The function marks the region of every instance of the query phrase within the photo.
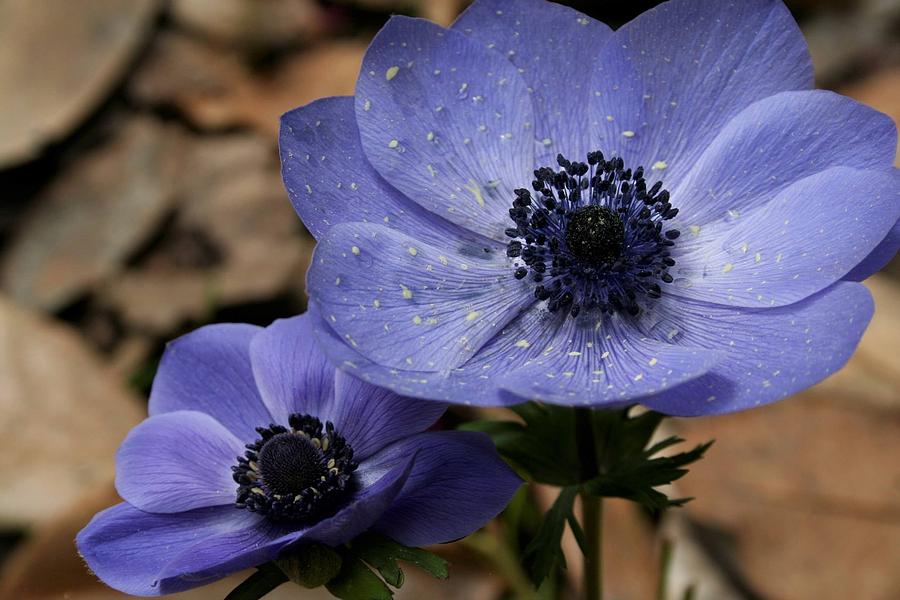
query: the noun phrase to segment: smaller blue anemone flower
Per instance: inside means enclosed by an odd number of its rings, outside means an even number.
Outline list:
[[[402,397],[335,370],[315,344],[308,316],[277,321],[267,328],[236,324],[206,326],[172,343],[164,354],[150,397],[149,418],[130,432],[118,452],[116,487],[124,502],[99,513],[77,536],[77,547],[93,571],[107,584],[126,593],[148,596],[172,593],[203,585],[237,571],[271,561],[308,542],[338,546],[371,529],[412,547],[450,541],[470,534],[501,511],[522,481],[503,463],[487,436],[472,432],[424,432],[443,412],[446,406]]]

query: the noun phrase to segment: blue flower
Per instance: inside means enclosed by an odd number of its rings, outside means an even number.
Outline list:
[[[92,570],[110,586],[130,594],[159,595],[188,589],[270,560],[308,541],[337,546],[372,528],[410,547],[443,542],[466,536],[498,514],[522,481],[501,461],[488,437],[465,432],[423,432],[443,413],[444,405],[407,399],[336,370],[325,360],[312,336],[309,318],[303,316],[276,322],[267,328],[233,324],[207,326],[173,342],[164,355],[150,396],[150,417],[130,432],[118,453],[116,488],[125,502],[99,513],[77,536],[78,548]]]
[[[477,0],[449,30],[418,19],[393,17],[373,41],[364,59],[354,98],[325,98],[283,116],[281,146],[284,179],[293,204],[319,242],[307,280],[326,352],[357,376],[405,394],[453,402],[500,406],[532,399],[567,405],[614,406],[640,402],[667,414],[693,415],[734,411],[773,401],[811,385],[844,365],[873,313],[870,295],[858,282],[883,266],[900,246],[898,178],[892,167],[897,132],[890,118],[840,95],[815,90],[808,51],[794,20],[779,0],[671,0],[615,31],[569,8],[539,1]]]

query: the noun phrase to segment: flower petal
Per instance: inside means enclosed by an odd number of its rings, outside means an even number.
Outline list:
[[[698,226],[724,219],[735,212],[744,213],[765,204],[776,194],[795,182],[835,166],[880,170],[889,170],[894,160],[897,134],[893,121],[887,116],[848,98],[830,92],[812,91],[780,93],[755,103],[741,112],[722,129],[677,188],[671,189],[673,204],[679,208],[681,220]]]
[[[174,514],[157,514],[143,512],[126,503],[121,503],[95,515],[86,527],[80,531],[76,539],[78,550],[92,571],[109,586],[126,593],[143,596],[152,596],[178,592],[205,584],[211,580],[174,578],[163,582],[162,573],[173,555],[192,548],[207,537],[256,526],[264,520],[258,515],[231,507],[215,507]]]
[[[733,306],[764,307],[791,304],[830,286],[866,258],[885,237],[900,217],[900,193],[898,171],[866,171],[836,167],[797,182],[779,193],[769,203],[746,214],[735,215],[733,222],[722,221],[701,229],[698,236],[684,235],[673,250],[676,261],[674,284],[666,288],[666,292],[683,297]]]
[[[530,183],[534,151],[534,122],[529,94],[515,67],[501,56],[473,42],[457,31],[447,30],[423,20],[394,16],[373,40],[365,56],[356,89],[356,116],[364,150],[373,167],[401,192],[430,211],[464,227],[501,241],[509,220],[508,211],[516,189]]]
[[[738,411],[773,402],[811,386],[841,368],[852,354],[873,313],[873,303],[869,293],[860,283],[840,282],[826,290],[796,304],[772,309],[736,309],[682,301],[661,325],[679,327],[684,333],[683,343],[721,349],[728,355],[706,375],[643,400],[643,404],[662,413],[686,416],[717,414]]]
[[[209,582],[237,571],[273,560],[292,545],[315,541],[334,546],[348,542],[369,528],[392,503],[402,488],[411,471],[412,457],[407,457],[376,481],[367,483],[334,515],[305,528],[292,529],[290,524],[278,524],[266,521],[260,524],[207,537],[201,542],[176,556],[165,566],[163,585],[184,580]]]
[[[334,329],[360,353],[385,366],[435,371],[450,369],[463,362],[520,310],[534,301],[530,285],[513,277],[514,270],[505,255],[488,247],[469,246],[457,240],[448,240],[443,249],[420,243],[398,231],[372,224],[346,223],[335,226],[319,241],[308,275],[309,286],[314,292],[313,300]]]
[[[272,418],[267,411],[257,390],[249,359],[249,348],[252,337],[262,328],[241,324],[218,324],[203,327],[170,343],[162,357],[151,391],[149,409],[151,415],[183,410],[204,412],[214,417],[245,443],[257,438],[255,427],[269,424]]]
[[[346,439],[353,449],[355,461],[363,460],[378,450],[404,437],[423,431],[435,423],[446,410],[445,404],[400,396],[386,389],[375,386],[338,370],[335,379],[335,399],[322,414],[321,419],[333,422],[338,433]]]
[[[599,319],[584,317],[574,319],[566,315],[550,315],[531,310],[504,331],[481,351],[471,368],[483,363],[491,366],[489,373],[497,369],[497,384],[520,397],[520,401],[535,399],[550,403],[568,405],[614,406],[633,403],[636,399],[696,378],[710,370],[721,357],[721,353],[696,346],[678,346],[645,337],[632,320],[616,315]]]
[[[403,231],[412,232],[420,239],[427,241],[444,240],[447,236],[476,237],[414,203],[384,180],[369,163],[362,150],[352,97],[333,97],[320,100],[282,115],[279,141],[283,177],[288,194],[295,209],[310,232],[318,239],[334,224],[350,221],[377,222]]]
[[[568,7],[542,0],[477,0],[461,15],[452,27],[505,57],[520,70],[521,77],[527,83],[534,108],[534,137],[537,141],[535,165],[554,165],[557,153],[563,153],[571,160],[583,160],[591,149],[589,132],[590,76],[603,47],[613,33],[608,26]]]
[[[304,539],[335,546],[348,542],[370,528],[396,500],[413,470],[414,458],[411,454],[404,457],[399,457],[389,465],[382,463],[376,466],[365,461],[361,463],[356,475],[360,488],[348,504],[333,516],[319,522],[304,533]]]
[[[306,317],[302,316],[277,320],[255,335],[250,345],[250,358],[255,379],[263,400],[276,423],[286,425],[290,414],[297,413],[318,416],[334,396],[334,381],[335,369],[319,348]]]
[[[140,510],[161,513],[172,513],[210,506],[234,504],[237,487],[231,476],[231,467],[243,452],[243,443],[214,418],[206,414],[193,411],[177,411],[153,416],[132,429],[117,453],[116,488],[122,498]]]
[[[811,89],[813,81],[811,61],[802,34],[781,0],[672,0],[646,12],[616,31],[612,40],[604,49],[599,68],[594,71],[591,116],[594,145],[605,153],[620,155],[632,169],[639,165],[663,167],[667,184],[674,186],[725,123],[751,103],[781,91]]]
[[[388,511],[375,523],[375,529],[407,546],[420,546],[447,542],[467,536],[477,530],[503,510],[522,481],[501,459],[490,439],[482,433],[447,431],[423,433],[401,441],[382,452],[402,456],[415,456],[412,472],[402,490]]]
[[[691,347],[683,348],[649,339],[640,331],[616,321],[595,330],[596,322],[575,321],[563,314],[550,315],[540,305],[535,305],[505,327],[469,361],[447,373],[434,373],[386,368],[366,359],[347,346],[325,321],[317,318],[313,326],[324,350],[344,369],[362,379],[407,395],[468,405],[491,406],[516,404],[531,399],[570,405],[613,405],[633,403],[639,397],[702,375],[721,357],[718,351]]]
[[[879,244],[864,260],[843,277],[849,281],[863,281],[886,266],[894,257],[900,249],[900,221],[898,221],[883,240]]]

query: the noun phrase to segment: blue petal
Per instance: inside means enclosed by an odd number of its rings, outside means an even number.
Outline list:
[[[621,155],[630,167],[667,162],[666,183],[674,186],[727,121],[751,103],[781,91],[811,89],[813,81],[812,65],[802,34],[781,0],[673,0],[648,11],[616,31],[610,43],[605,47],[592,81],[591,130],[594,134],[593,146],[608,154]]]
[[[291,202],[309,231],[318,239],[332,226],[347,221],[374,222],[415,234],[417,238],[427,241],[438,241],[449,237],[475,236],[414,203],[384,180],[369,163],[362,150],[352,97],[333,97],[319,100],[284,114],[281,119],[280,146],[283,179]]]
[[[327,408],[320,418],[334,423],[336,430],[352,445],[355,460],[363,460],[375,452],[399,439],[423,431],[435,423],[447,408],[445,404],[400,396],[386,389],[375,386],[338,370],[336,377],[336,389],[334,401]]]
[[[796,304],[775,309],[730,309],[725,307],[683,302],[659,324],[661,329],[673,327],[684,333],[681,343],[700,344],[725,351],[728,355],[705,376],[641,401],[654,410],[673,415],[692,416],[734,412],[773,402],[811,386],[841,368],[853,353],[873,313],[873,304],[869,292],[859,283],[840,282],[821,293]]]
[[[110,586],[127,593],[147,596],[173,593],[204,585],[238,571],[273,560],[293,544],[314,541],[332,545],[345,543],[371,527],[394,501],[411,473],[413,456],[409,455],[377,470],[359,467],[360,490],[334,515],[306,528],[291,529],[290,524],[276,524],[248,511],[230,507],[217,507],[172,514],[145,513],[124,502],[100,513],[78,534],[77,543],[79,551],[95,574]]]
[[[177,592],[208,583],[210,580],[175,579],[163,582],[162,572],[173,556],[198,544],[205,538],[259,526],[264,521],[257,515],[231,507],[217,507],[172,514],[156,514],[143,512],[126,503],[121,503],[97,514],[76,538],[77,549],[92,571],[109,586],[126,593],[142,596],[153,596]]]
[[[374,482],[368,482],[334,515],[306,528],[293,530],[286,524],[282,525],[266,522],[259,526],[224,532],[220,535],[208,536],[201,542],[174,557],[165,567],[163,575],[163,586],[172,585],[185,580],[207,582],[221,578],[231,573],[275,559],[283,552],[289,552],[292,545],[315,541],[329,545],[336,546],[351,540],[371,527],[396,498],[410,474],[413,457],[407,457]]]
[[[405,195],[432,212],[466,228],[502,241],[514,189],[530,183],[534,152],[534,119],[527,87],[512,64],[499,55],[466,38],[463,34],[417,19],[395,17],[377,34],[365,56],[357,84],[356,114],[364,152],[375,169]]]
[[[203,327],[170,343],[162,357],[151,391],[149,409],[151,415],[182,410],[205,412],[215,418],[245,443],[257,438],[255,427],[268,424],[272,419],[258,392],[250,364],[249,347],[253,337],[262,328],[241,324],[220,324]]]
[[[588,125],[590,96],[593,92],[590,81],[603,47],[613,33],[608,26],[568,7],[541,0],[477,0],[454,22],[453,29],[461,32],[505,57],[518,68],[521,76],[528,85],[534,109],[534,136],[536,143],[536,166],[554,164],[557,153],[562,153],[572,160],[584,160],[587,153],[592,150]]]
[[[883,240],[879,244],[861,263],[844,276],[844,279],[850,281],[863,281],[886,266],[896,255],[900,247],[900,221],[898,221]]]
[[[502,511],[522,482],[499,456],[490,438],[481,433],[449,431],[423,433],[399,442],[383,451],[381,458],[388,456],[415,456],[412,472],[390,509],[375,523],[375,529],[405,545],[418,546],[447,542],[467,536],[481,527]]]
[[[648,338],[640,330],[617,317],[610,317],[597,329],[597,322],[571,319],[564,314],[550,314],[536,304],[503,329],[470,360],[461,366],[446,373],[434,373],[388,368],[368,360],[344,344],[327,323],[319,319],[313,325],[322,346],[342,368],[367,381],[408,395],[469,405],[491,406],[516,404],[530,399],[569,405],[618,406],[697,377],[708,371],[721,357],[721,352],[690,345],[682,347]]]
[[[323,412],[324,408],[334,398],[334,381],[335,369],[322,352],[313,336],[308,319],[304,315],[292,318],[277,320],[255,335],[250,345],[250,359],[257,384],[263,400],[276,423],[286,425],[290,414],[296,413],[317,416]],[[258,426],[266,426],[262,421]]]
[[[686,231],[673,250],[676,281],[665,290],[673,295],[732,306],[765,307],[792,304],[828,287],[865,259],[885,237],[900,217],[900,190],[897,185],[899,172],[893,171],[864,171],[842,167],[835,167],[801,180],[775,195],[768,203],[745,214],[734,214],[733,222],[722,221],[703,227],[693,235]]]
[[[894,160],[897,134],[893,121],[887,116],[847,98],[828,91],[781,92],[755,103],[741,112],[722,129],[676,188],[670,188],[673,204],[680,209],[679,218],[686,224],[701,225],[729,218],[735,213],[744,213],[766,204],[773,196],[799,180],[837,166],[876,170],[890,170]]]
[[[461,364],[519,311],[534,302],[531,286],[514,278],[514,270],[505,254],[489,247],[469,246],[452,239],[440,247],[422,244],[398,231],[372,224],[346,223],[334,227],[318,243],[308,275],[312,300],[338,333],[359,352],[385,366],[433,371],[447,370]]]
[[[234,504],[237,487],[231,476],[231,466],[236,464],[236,457],[243,453],[243,443],[215,419],[204,413],[189,411],[178,411],[150,417],[132,430],[125,439],[117,454],[116,487],[121,497],[140,510],[164,513],[172,513],[210,506]]]

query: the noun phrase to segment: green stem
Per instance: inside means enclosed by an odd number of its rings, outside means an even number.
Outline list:
[[[583,596],[585,600],[603,600],[602,565],[602,499],[583,491],[581,495],[582,507],[582,527],[585,536],[584,561]],[[583,482],[595,478],[599,473],[593,414],[590,409],[578,408],[576,412],[576,438],[581,464],[581,474]]]
[[[584,566],[584,600],[603,600],[602,561],[602,499],[586,493],[582,493],[583,528],[585,533],[586,543]]]

